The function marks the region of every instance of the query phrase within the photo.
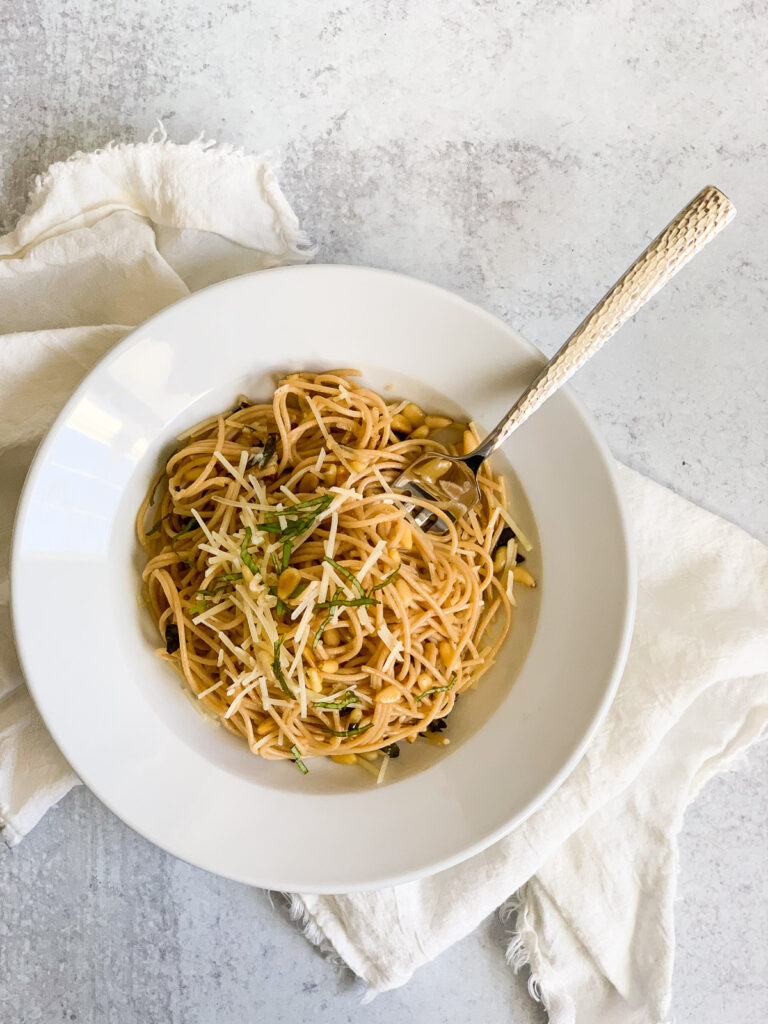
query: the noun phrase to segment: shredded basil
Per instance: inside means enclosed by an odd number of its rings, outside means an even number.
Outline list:
[[[313,640],[312,647],[313,651],[320,643],[325,630],[331,622],[333,618],[333,612],[331,612],[323,622],[317,631]]]
[[[251,541],[252,531],[250,527],[246,527],[245,532],[240,551],[240,558],[244,565],[255,575],[259,574],[259,568],[247,549]]]
[[[313,702],[313,707],[330,710],[340,710],[347,707],[349,704],[354,703],[358,699],[357,695],[354,691],[348,690],[340,700],[328,702]]]
[[[283,546],[282,553],[282,569],[283,571],[288,567],[293,545],[289,539]]]
[[[165,475],[162,471],[155,480],[153,485],[151,494],[149,502],[149,506],[152,507],[155,503],[157,491],[158,488],[162,482]]]
[[[449,684],[445,686],[433,687],[423,691],[415,696],[416,703],[430,695],[451,690],[455,684],[457,673],[453,671]]]
[[[296,745],[291,746],[291,752],[294,756],[294,761],[299,769],[304,775],[308,774],[308,769],[302,758],[302,757]]]
[[[314,608],[318,609],[341,607],[354,607],[371,606],[379,604],[376,600],[367,596],[351,599],[341,598],[337,599],[335,598],[329,601],[317,603]]]
[[[187,611],[190,616],[196,615],[205,610],[207,607],[205,596],[194,605],[189,607]]]
[[[332,566],[338,572],[346,578],[352,584],[359,594],[362,599],[367,596],[362,585],[355,575],[348,569],[342,566],[329,556],[325,555],[323,560]]]
[[[295,696],[289,687],[281,668],[280,661],[280,649],[283,641],[283,637],[274,642],[274,654],[272,666],[273,672],[283,692],[291,699],[295,699]]]
[[[396,569],[383,580],[371,588],[370,593],[377,591],[385,587],[395,579],[398,575],[400,570]]]
[[[171,539],[171,547],[174,547],[179,538],[199,528],[198,520],[194,517],[190,517],[180,531],[173,535]]]
[[[267,467],[272,458],[276,450],[277,437],[273,434],[269,434],[266,440],[261,458],[260,467],[263,469]]]
[[[325,494],[304,502],[300,502],[283,509],[276,509],[268,514],[256,525],[260,530],[281,537],[283,541],[282,568],[286,568],[290,557],[292,546],[289,542],[291,538],[299,536],[311,530],[320,514],[328,508],[333,500],[333,495]],[[279,574],[281,570],[279,563],[275,560],[275,570]],[[290,521],[283,527],[280,522],[281,517]],[[299,515],[299,513],[308,509],[307,515]]]
[[[333,499],[333,495],[327,494],[316,496],[310,499],[290,505],[283,509],[276,509],[266,514],[266,519],[275,519],[281,516],[293,516],[306,509],[313,509],[317,506],[322,506],[322,510],[328,507]]]
[[[278,597],[275,607],[275,612],[277,615],[281,615],[287,610],[287,606],[283,600],[277,596],[277,588],[274,584],[268,587],[268,593],[272,596]]]
[[[324,726],[324,731],[334,736],[343,738],[356,735],[365,731],[372,727],[373,723],[369,722],[364,725],[359,726],[353,726],[345,730],[334,730]]]
[[[261,529],[267,532],[285,535],[294,535],[307,529],[321,513],[327,509],[333,501],[334,495],[330,494],[325,494],[306,501],[293,504],[282,509],[276,509],[266,514],[264,520],[257,525]],[[299,518],[283,527],[279,523],[280,517],[288,519]],[[306,515],[300,516],[299,513],[307,511]]]
[[[243,579],[243,573],[231,573],[220,576],[214,579],[212,587],[205,589],[198,590],[197,594],[207,597],[211,597],[217,595],[227,588],[227,585],[232,582],[238,581]]]
[[[163,522],[175,513],[171,512],[163,516],[152,526],[150,530],[146,531],[145,536],[150,536],[156,533],[160,528]]]

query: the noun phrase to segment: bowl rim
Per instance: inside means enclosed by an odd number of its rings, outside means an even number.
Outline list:
[[[21,527],[27,516],[32,495],[54,441],[70,413],[90,387],[93,375],[108,366],[134,344],[136,333],[158,325],[181,306],[203,294],[216,293],[243,286],[243,280],[270,275],[338,272],[397,278],[471,310],[473,314],[502,328],[534,359],[543,364],[547,359],[540,350],[501,318],[447,288],[419,278],[388,269],[348,264],[311,263],[269,268],[218,281],[179,299],[130,329],[125,336],[98,359],[72,393],[39,444],[25,478],[13,523],[10,551],[11,629],[27,687],[49,733],[79,779],[107,808],[143,838],[185,862],[242,883],[273,889],[289,889],[281,882],[257,882],[216,868],[165,841],[157,840],[102,793],[98,778],[79,766],[77,756],[64,755],[55,721],[50,720],[38,695],[33,673],[28,672],[29,661],[22,629],[16,580],[21,570]],[[452,853],[423,867],[382,877],[374,883],[363,882],[341,889],[335,884],[293,883],[288,891],[328,895],[397,885],[427,877],[468,860],[507,835],[547,801],[574,770],[586,752],[615,697],[626,662],[634,626],[637,592],[637,569],[631,527],[612,454],[592,418],[566,386],[562,390],[572,413],[580,420],[602,462],[618,515],[624,559],[621,567],[626,582],[621,633],[616,642],[610,677],[583,736],[558,772],[512,818]]]

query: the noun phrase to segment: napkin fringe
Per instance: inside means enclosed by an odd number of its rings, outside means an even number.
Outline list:
[[[278,184],[274,164],[274,154],[268,150],[255,157],[242,147],[208,138],[204,131],[187,143],[177,143],[169,140],[167,130],[159,118],[157,124],[143,143],[109,141],[103,146],[88,152],[78,150],[65,159],[51,164],[45,172],[35,176],[28,197],[27,206],[23,213],[13,215],[24,221],[35,213],[52,189],[72,174],[72,166],[89,167],[97,165],[105,153],[122,154],[138,153],[145,148],[181,153],[196,153],[222,165],[222,174],[234,160],[257,165],[262,188],[279,224],[279,233],[286,251],[280,256],[288,262],[303,263],[314,257],[317,250],[299,224],[298,220]]]
[[[198,151],[202,153],[214,150],[218,155],[243,159],[253,158],[243,148],[227,143],[218,143],[215,139],[207,138],[204,129],[195,138],[186,143],[176,143],[169,140],[168,133],[162,121],[157,118],[157,124],[148,135],[145,143],[121,142],[110,140],[102,146],[90,151],[75,150],[69,157],[51,164],[46,171],[35,176],[28,197],[29,202],[41,192],[48,190],[65,171],[68,165],[75,163],[93,163],[106,152],[124,153],[135,150],[137,146],[145,145],[169,149],[177,148]],[[259,154],[259,159],[272,160],[274,155],[270,150]]]
[[[537,944],[536,934],[528,920],[523,887],[503,904],[499,911],[499,918],[511,934],[506,953],[506,961],[517,975],[525,966],[531,970],[527,985],[530,996],[537,1002],[541,1003],[549,1015],[550,1009],[550,1002],[547,994],[542,987],[541,979],[533,969],[532,962],[532,954]],[[514,925],[510,924],[514,917]]]
[[[297,924],[303,935],[311,944],[315,946],[323,957],[334,966],[348,970],[348,965],[338,952],[308,911],[301,897],[297,894],[285,892],[279,893],[287,903],[290,919]]]

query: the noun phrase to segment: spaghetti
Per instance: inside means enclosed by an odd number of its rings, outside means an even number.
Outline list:
[[[484,465],[479,476],[482,501],[465,520],[454,523],[435,507],[449,527],[445,535],[426,534],[410,523],[389,481],[424,451],[456,453],[468,427],[426,415],[413,403],[393,403],[355,382],[356,370],[289,374],[277,386],[271,403],[240,402],[236,410],[211,418],[189,431],[150,489],[137,515],[137,533],[148,559],[143,574],[146,602],[165,644],[159,655],[173,663],[202,705],[263,758],[291,758],[306,773],[305,757],[328,756],[345,763],[378,761],[380,753],[396,757],[399,741],[422,737],[443,744],[444,721],[458,697],[487,671],[510,626],[519,543],[506,504],[505,482]],[[363,763],[380,779],[385,768]]]

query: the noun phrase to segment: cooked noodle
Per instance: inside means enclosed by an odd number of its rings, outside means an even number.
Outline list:
[[[458,452],[448,429],[440,442],[429,436],[419,408],[389,401],[352,380],[357,371],[339,371],[291,374],[278,385],[270,404],[243,400],[235,411],[214,417],[188,432],[147,495],[138,513],[137,532],[149,559],[143,572],[146,602],[167,646],[158,653],[175,664],[202,705],[265,759],[294,758],[304,772],[303,757],[330,755],[345,760],[423,735],[436,742],[456,699],[488,669],[510,626],[516,538],[506,544],[506,572],[496,550],[502,534],[511,537],[503,482],[484,465],[479,477],[482,500],[468,521],[448,522],[447,534],[426,533],[409,523],[388,483],[423,451]]]

